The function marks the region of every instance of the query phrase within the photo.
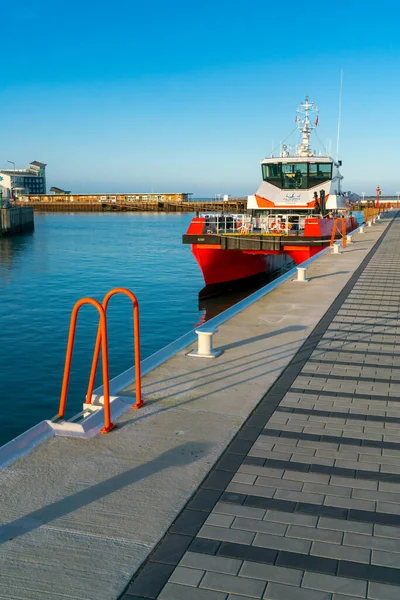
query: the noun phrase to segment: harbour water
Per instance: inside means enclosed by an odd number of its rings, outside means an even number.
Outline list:
[[[101,300],[106,292],[115,287],[126,287],[136,294],[140,303],[141,345],[143,359],[205,320],[214,316],[242,298],[245,294],[230,295],[198,304],[198,292],[203,286],[202,276],[188,246],[182,245],[181,238],[193,216],[189,214],[131,213],[36,214],[34,233],[12,238],[0,238],[0,446],[36,423],[57,414],[71,310],[76,301],[85,295]],[[97,314],[92,307],[82,307],[78,323],[66,415],[72,415],[79,411],[84,400],[97,326]],[[109,306],[109,345],[111,378],[133,365],[132,322],[132,309],[127,298],[115,296]]]
[[[101,300],[107,291],[118,286],[129,288],[138,296],[140,307],[142,358],[147,356],[192,328],[201,321],[204,310],[199,309],[197,295],[203,284],[202,276],[189,248],[180,242],[193,214],[111,213],[74,214],[36,214],[35,233],[13,238],[0,238],[0,420],[0,446],[39,421],[57,413],[71,310],[75,302],[82,297],[90,296]],[[97,324],[97,315],[92,307],[82,307],[78,324],[67,409],[70,415],[77,413],[84,399]],[[110,376],[114,376],[131,366],[133,360],[132,309],[127,298],[117,297],[110,302],[109,321]]]

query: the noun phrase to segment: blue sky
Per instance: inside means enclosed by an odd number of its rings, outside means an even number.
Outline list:
[[[260,183],[260,160],[294,128],[295,110],[306,93],[320,106],[319,138],[325,143],[330,139],[333,151],[336,147],[340,70],[344,71],[340,152],[345,189],[372,194],[379,183],[384,195],[400,191],[400,171],[398,163],[400,76],[399,4],[383,0],[379,4],[355,2],[302,4],[288,0],[284,3],[204,0],[200,3],[179,0],[146,2],[117,0],[113,3],[89,0],[60,3],[48,0],[16,1],[2,8],[2,85],[0,89],[1,125],[0,167],[7,166],[6,160],[14,160],[20,169],[33,159],[48,163],[48,183],[78,192],[188,191],[199,197],[217,194],[243,195],[254,192]]]

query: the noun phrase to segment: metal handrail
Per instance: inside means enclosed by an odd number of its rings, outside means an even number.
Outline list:
[[[69,332],[64,371],[58,418],[64,418],[71,366],[78,312],[83,305],[88,304],[94,306],[98,311],[100,316],[98,334],[100,339],[102,351],[102,367],[104,395],[104,427],[100,433],[108,433],[116,426],[111,422],[110,409],[109,379],[108,356],[107,329],[105,309],[98,301],[92,298],[81,298],[75,305],[72,311]]]
[[[342,233],[342,247],[345,248],[346,246],[346,222],[345,218],[341,217],[335,219],[331,237],[330,246],[333,246],[335,241],[335,237],[339,221],[340,223],[341,221]]]
[[[123,294],[129,297],[132,302],[133,306],[134,334],[134,355],[135,371],[136,393],[136,401],[132,408],[138,409],[145,405],[145,403],[141,397],[141,384],[140,361],[140,343],[139,320],[139,305],[136,296],[129,290],[125,288],[115,288],[107,293],[102,302],[102,307],[106,315],[109,301],[111,297],[117,294]],[[92,364],[86,401],[90,405],[93,392],[98,361],[100,350],[102,332],[99,325],[96,341]]]

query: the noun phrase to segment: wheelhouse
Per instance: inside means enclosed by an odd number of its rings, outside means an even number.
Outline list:
[[[290,162],[277,160],[273,162],[268,161],[262,163],[262,176],[264,181],[275,186],[280,189],[285,190],[301,189],[306,190],[322,184],[328,181],[332,180],[332,175],[333,161],[319,160],[316,157],[316,161],[292,161]]]

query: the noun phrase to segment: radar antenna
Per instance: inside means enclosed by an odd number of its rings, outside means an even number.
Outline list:
[[[314,106],[314,102],[309,102],[309,98],[306,94],[305,102],[301,103],[297,110],[296,121],[298,128],[302,135],[302,139],[301,144],[298,145],[297,156],[312,156],[313,153],[310,147],[310,134],[318,125],[319,117],[318,112],[318,108]],[[309,112],[316,112],[317,116],[314,122],[310,122]]]

